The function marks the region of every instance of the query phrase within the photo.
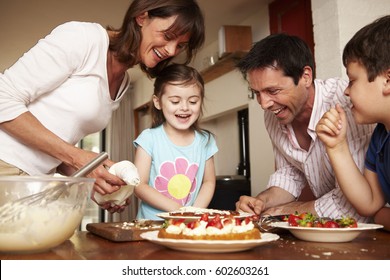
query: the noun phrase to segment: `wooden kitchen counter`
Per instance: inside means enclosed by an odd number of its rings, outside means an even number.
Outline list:
[[[6,254],[0,253],[0,260],[44,260],[48,259],[55,260],[132,260],[149,260],[162,259],[189,260],[193,259],[198,260],[288,260],[292,259],[299,260],[326,260],[355,259],[368,260],[372,259],[381,260],[386,260],[390,259],[390,233],[382,230],[375,230],[362,232],[359,237],[350,242],[340,243],[322,243],[301,241],[292,236],[288,231],[282,230],[273,232],[281,236],[279,240],[263,245],[247,251],[232,253],[197,253],[177,251],[160,246],[147,241],[115,242],[110,241],[95,235],[89,232],[77,232],[67,241],[49,252],[33,254]]]

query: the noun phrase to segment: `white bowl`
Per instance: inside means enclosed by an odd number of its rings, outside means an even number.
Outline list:
[[[378,229],[383,228],[383,225],[374,224],[358,223],[358,227],[354,228],[321,228],[309,227],[289,226],[287,222],[275,222],[270,224],[270,226],[283,229],[287,229],[297,238],[305,241],[320,242],[347,242],[351,241],[360,235],[363,231],[370,230],[374,230]]]

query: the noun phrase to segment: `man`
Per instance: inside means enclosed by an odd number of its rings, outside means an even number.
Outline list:
[[[350,110],[350,101],[343,93],[347,85],[346,81],[339,79],[315,80],[314,60],[310,50],[303,40],[297,37],[284,34],[273,34],[255,44],[249,53],[239,62],[237,66],[247,80],[252,91],[256,96],[259,103],[265,112],[265,124],[273,145],[276,164],[276,171],[271,176],[266,190],[254,197],[242,196],[236,204],[237,209],[258,214],[269,214],[274,215],[307,212],[324,217],[338,218],[342,216],[348,216],[356,218],[360,222],[368,221],[368,218],[360,217],[344,196],[337,183],[323,143],[318,139],[315,130],[316,125],[324,113],[339,103],[346,111],[349,128],[347,133],[349,146],[358,167],[362,170],[366,151],[373,128],[373,125],[356,125]],[[309,187],[316,199],[309,201],[297,201],[305,186]]]

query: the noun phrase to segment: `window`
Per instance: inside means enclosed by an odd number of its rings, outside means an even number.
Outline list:
[[[84,150],[92,151],[96,153],[99,153],[104,150],[105,144],[105,129],[104,131],[88,135],[79,142],[77,146]],[[86,231],[86,224],[91,223],[102,222],[104,215],[104,210],[99,207],[95,202],[89,199],[86,206],[86,211],[81,223],[80,230]]]
[[[99,153],[103,150],[102,139],[104,133],[102,132],[96,132],[98,133],[91,134],[85,137],[80,141],[78,146],[82,149]]]

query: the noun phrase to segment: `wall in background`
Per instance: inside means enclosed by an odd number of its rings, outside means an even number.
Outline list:
[[[342,77],[347,79],[344,67],[342,63],[341,57],[344,46],[357,30],[379,17],[390,14],[390,4],[388,0],[375,0],[371,1],[361,0],[311,0],[312,4],[315,50],[317,69],[317,78]]]
[[[2,72],[16,61],[22,54],[30,49],[41,38],[47,35],[56,26],[67,21],[76,20],[98,22],[103,26],[110,25],[115,27],[119,27],[130,2],[129,0],[115,0],[114,2],[105,0],[85,0],[81,1],[77,0],[69,0],[65,1],[59,0],[36,0],[32,1],[26,0],[11,0],[13,1],[0,0],[0,36],[1,40],[0,49],[0,72]]]

